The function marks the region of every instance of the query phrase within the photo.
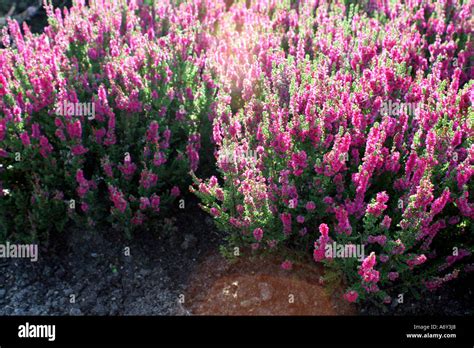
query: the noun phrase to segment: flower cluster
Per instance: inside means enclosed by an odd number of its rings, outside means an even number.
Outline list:
[[[457,249],[472,252],[474,148],[472,133],[473,98],[472,69],[469,62],[473,57],[472,40],[468,39],[472,26],[469,20],[473,4],[452,2],[416,1],[402,4],[385,2],[363,1],[356,6],[340,1],[301,1],[282,4],[263,0],[235,3],[220,16],[220,31],[208,42],[210,53],[208,63],[220,86],[212,136],[216,144],[216,160],[223,180],[217,186],[201,180],[195,190],[207,211],[212,211],[216,222],[230,232],[232,243],[253,244],[257,241],[261,248],[274,248],[279,245],[290,245],[304,251],[312,248],[314,260],[343,270],[348,288],[345,297],[350,303],[373,296],[388,304],[390,288],[426,286],[432,288],[453,278],[438,274],[448,271],[455,259],[460,272],[471,255],[451,257],[440,270],[440,263]],[[324,249],[329,240],[345,245],[362,243],[367,254],[362,266],[358,259],[326,258]]]
[[[0,151],[2,158],[0,169],[0,184],[3,197],[0,201],[0,238],[40,237],[53,229],[61,230],[64,223],[73,218],[93,224],[112,216],[111,222],[129,232],[163,212],[189,183],[188,170],[197,170],[202,152],[202,143],[210,142],[210,137],[201,139],[199,131],[213,119],[210,113],[215,86],[211,77],[203,73],[205,68],[204,51],[206,43],[196,39],[200,26],[200,8],[191,2],[178,6],[166,1],[152,7],[145,1],[118,2],[105,0],[87,4],[79,0],[69,9],[55,10],[45,1],[49,24],[41,35],[32,35],[26,25],[22,28],[12,20],[3,32],[3,42],[7,47],[0,52]],[[38,199],[35,187],[41,187],[46,193]],[[62,191],[62,201],[47,192]],[[53,221],[44,228],[39,227],[40,220]]]

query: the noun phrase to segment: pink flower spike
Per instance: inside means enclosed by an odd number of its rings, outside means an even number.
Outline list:
[[[286,260],[281,264],[281,268],[284,270],[292,270],[293,266],[292,262],[288,260]]]

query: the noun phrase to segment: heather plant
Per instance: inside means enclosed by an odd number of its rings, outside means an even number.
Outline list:
[[[191,172],[197,184],[191,189],[202,199],[202,206],[227,234],[229,246],[248,246],[255,251],[281,253],[283,269],[291,271],[293,263],[284,250],[309,255],[326,266],[326,280],[343,281],[347,289],[343,297],[350,302],[371,299],[388,304],[397,296],[423,288],[432,290],[474,269],[472,262],[474,213],[472,175],[474,171],[472,53],[472,3],[461,1],[412,1],[402,4],[385,1],[282,1],[270,0],[238,1],[102,1],[75,1],[72,7],[61,11],[44,2],[50,23],[42,35],[32,35],[27,27],[10,20],[3,30],[0,57],[0,239],[46,239],[50,233],[63,231],[69,223],[112,226],[130,235],[136,230],[160,227],[155,223],[175,207],[188,186]],[[363,257],[346,255],[352,250],[365,250]]]
[[[45,2],[50,24],[40,36],[32,35],[25,24],[22,30],[16,22],[10,21],[3,35],[4,50],[0,51],[0,110],[0,155],[2,159],[0,171],[0,238],[46,238],[49,232],[62,230],[71,219],[91,225],[108,222],[130,234],[136,227],[145,228],[154,220],[165,213],[186,188],[189,170],[197,171],[203,145],[209,148],[200,131],[208,126],[215,86],[210,76],[204,73],[203,47],[196,38],[199,30],[198,17],[183,16],[190,4],[174,5],[168,2],[152,3],[137,1],[122,2],[98,1],[86,6],[84,1],[76,1],[71,9],[55,10]]]
[[[221,19],[222,32],[209,46],[209,65],[219,78],[218,104],[213,126],[217,165],[221,175],[207,180],[196,179],[195,193],[202,199],[203,207],[227,233],[230,245],[248,245],[254,250],[281,250],[281,246],[311,253],[315,261],[324,263],[328,274],[339,274],[348,288],[344,298],[351,302],[373,299],[380,303],[391,303],[396,296],[422,288],[432,290],[472,269],[474,207],[472,182],[474,146],[473,141],[472,26],[469,20],[473,5],[469,3],[415,1],[405,4],[371,2],[369,6],[355,6],[340,2],[288,2],[256,1],[235,3]],[[366,254],[362,262],[357,258],[328,253],[328,246],[335,242],[340,245],[363,246]],[[409,108],[387,108],[388,103],[414,106]]]

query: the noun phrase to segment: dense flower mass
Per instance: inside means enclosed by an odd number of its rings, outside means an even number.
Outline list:
[[[199,27],[196,9],[191,3],[178,6],[164,0],[152,8],[142,1],[117,2],[104,0],[85,5],[85,1],[76,1],[72,8],[61,11],[46,4],[50,24],[40,36],[33,36],[26,25],[22,28],[12,20],[3,32],[3,42],[6,48],[0,51],[0,147],[3,158],[0,168],[0,238],[19,238],[23,235],[40,237],[51,230],[61,231],[71,217],[91,224],[102,222],[111,213],[111,222],[128,232],[162,213],[160,202],[169,204],[181,194],[178,186],[187,187],[186,173],[198,167],[202,142],[211,142],[199,136],[200,128],[209,123],[211,104],[215,86],[211,77],[204,74],[203,44],[196,40]]]
[[[249,246],[253,250],[279,250],[283,246],[311,254],[313,259],[343,274],[347,289],[343,297],[351,303],[374,296],[382,303],[389,303],[396,292],[420,286],[432,290],[472,270],[474,201],[473,82],[472,2],[417,0],[404,3],[364,0],[355,5],[352,1],[205,0],[191,1],[160,1],[153,5],[143,0],[76,2],[71,9],[55,10],[46,3],[50,24],[40,36],[11,20],[3,31],[0,58],[0,239],[43,238],[49,231],[62,231],[72,219],[92,225],[108,221],[128,233],[152,225],[188,187],[191,172],[203,169],[192,188],[202,201],[202,206],[228,234],[229,243]],[[334,244],[365,252],[356,257],[326,252]],[[280,267],[291,271],[294,263],[285,256]],[[213,158],[220,175],[210,176],[214,171]]]
[[[291,2],[265,1],[235,2],[220,18],[220,32],[210,40],[208,65],[215,73],[220,86],[213,128],[217,165],[222,174],[222,183],[216,186],[200,181],[196,191],[220,225],[226,227],[233,243],[254,244],[256,240],[251,231],[266,231],[257,241],[261,248],[273,248],[283,245],[304,250],[313,247],[313,260],[343,270],[349,288],[344,296],[350,303],[373,296],[388,304],[389,292],[419,286],[432,289],[472,269],[473,225],[474,210],[472,177],[474,173],[473,112],[474,87],[473,82],[472,2],[420,1],[406,3],[362,1],[357,6],[341,1],[305,1]],[[343,245],[362,245],[365,251],[365,258],[329,257],[325,250],[334,242]]]

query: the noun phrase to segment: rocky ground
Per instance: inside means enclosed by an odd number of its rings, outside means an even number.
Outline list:
[[[160,237],[152,233],[139,234],[131,241],[112,231],[104,231],[96,233],[79,229],[73,229],[61,237],[55,245],[41,251],[38,262],[22,259],[0,259],[0,315],[167,315],[187,313],[180,303],[179,299],[186,286],[188,278],[204,256],[212,250],[217,250],[218,238],[211,220],[194,204],[176,216],[175,228],[163,233]]]
[[[47,24],[47,19],[46,12],[42,5],[44,0],[0,0],[0,27],[5,25],[7,16],[14,19],[21,23],[26,22],[33,33],[40,33]],[[60,9],[71,6],[73,0],[52,0],[53,8],[60,8]]]

